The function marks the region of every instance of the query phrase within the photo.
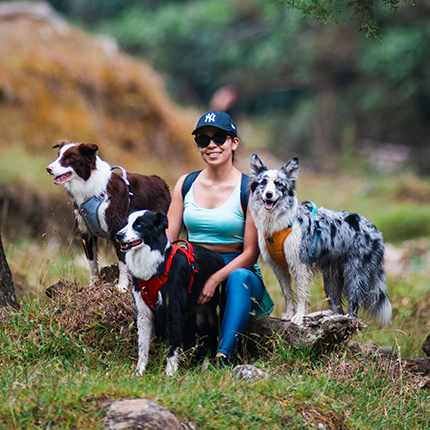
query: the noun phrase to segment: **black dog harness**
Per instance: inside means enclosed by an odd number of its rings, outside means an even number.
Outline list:
[[[178,250],[182,251],[186,256],[191,269],[191,275],[190,284],[188,290],[190,294],[194,280],[194,275],[197,271],[194,265],[194,254],[192,244],[185,240],[179,239],[172,242],[172,248],[166,264],[166,269],[162,275],[154,276],[147,280],[138,279],[138,283],[142,298],[149,308],[155,311],[157,307],[158,299],[158,292],[166,282],[168,279],[170,267],[174,256]],[[176,246],[177,242],[184,242],[185,246]]]
[[[110,235],[101,228],[100,223],[98,216],[98,211],[101,204],[106,200],[107,196],[106,192],[102,192],[99,196],[94,196],[89,199],[83,203],[79,207],[79,212],[92,236],[99,237],[106,239],[109,239]],[[128,188],[129,203],[133,194],[131,191],[130,186],[125,169],[119,166],[110,167],[112,172],[115,169],[120,169],[122,173],[121,177],[126,184]]]

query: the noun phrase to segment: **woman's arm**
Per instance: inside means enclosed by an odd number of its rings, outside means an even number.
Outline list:
[[[236,269],[241,268],[250,268],[255,264],[259,256],[258,241],[258,235],[257,230],[248,205],[245,227],[243,252],[239,255],[227,265],[215,273],[207,280],[198,300],[198,303],[204,304],[204,303],[208,302],[213,295],[216,288],[222,281],[226,280],[231,273]]]
[[[167,214],[168,222],[168,228],[166,232],[170,240],[174,240],[178,239],[181,231],[183,219],[184,202],[182,196],[182,185],[184,180],[187,175],[182,175],[179,179],[176,184],[172,194],[172,198],[170,206]]]

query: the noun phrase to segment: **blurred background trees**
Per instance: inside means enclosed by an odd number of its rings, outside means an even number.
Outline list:
[[[350,168],[351,162],[355,166],[357,152],[373,159],[372,166],[381,165],[386,159],[395,163],[407,160],[421,174],[430,174],[430,136],[428,124],[430,115],[430,70],[427,66],[430,52],[430,1],[424,0],[414,5],[395,2],[368,3],[371,15],[356,23],[357,14],[339,2],[332,2],[331,10],[315,9],[306,11],[322,19],[340,21],[338,25],[331,23],[324,25],[314,19],[305,19],[304,14],[276,0],[176,0],[159,2],[154,0],[51,0],[51,4],[73,22],[91,32],[112,35],[126,52],[150,61],[164,76],[166,88],[176,102],[183,106],[197,106],[203,110],[211,105],[211,99],[219,89],[226,88],[235,99],[229,110],[234,115],[241,116],[266,131],[261,138],[265,141],[250,144],[263,145],[284,160],[292,154],[307,158],[315,168]],[[300,9],[305,2],[288,2]],[[373,33],[380,37],[380,41],[366,35]],[[399,11],[395,12],[384,6],[399,7]]]

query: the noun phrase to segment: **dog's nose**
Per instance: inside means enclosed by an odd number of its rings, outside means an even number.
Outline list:
[[[266,192],[266,197],[267,199],[271,199],[273,197],[273,193],[271,192]]]
[[[118,232],[117,234],[116,232],[115,238],[116,236],[116,241],[119,242],[121,242],[124,236],[124,233],[120,232]]]
[[[48,174],[52,174],[53,168],[51,166],[47,166],[49,167],[46,167],[46,170]]]

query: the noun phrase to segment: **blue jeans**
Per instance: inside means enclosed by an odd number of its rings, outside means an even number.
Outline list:
[[[263,297],[265,289],[262,279],[249,269],[240,268],[233,271],[228,278],[225,291],[226,297],[226,306],[222,323],[220,336],[220,340],[217,352],[224,354],[229,358],[234,351],[248,323],[251,311],[257,309]],[[235,253],[222,254],[226,265],[239,254]]]

